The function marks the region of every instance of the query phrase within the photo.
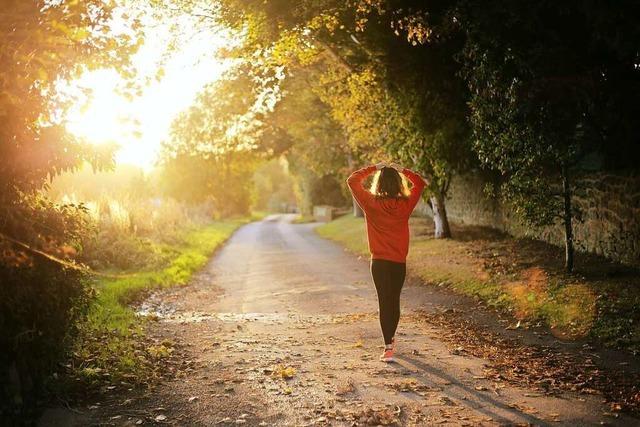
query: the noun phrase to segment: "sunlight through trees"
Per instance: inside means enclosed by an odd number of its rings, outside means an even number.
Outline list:
[[[621,270],[638,267],[638,174],[640,122],[639,12],[636,2],[535,1],[302,0],[6,0],[0,14],[0,342],[1,411],[32,417],[52,375],[62,371],[87,387],[98,385],[97,373],[113,368],[121,376],[153,365],[165,349],[131,349],[143,332],[129,304],[152,289],[186,282],[220,243],[242,224],[267,212],[297,212],[300,222],[312,219],[314,205],[330,205],[341,213],[355,206],[343,181],[355,169],[381,161],[395,161],[415,170],[429,180],[420,212],[434,220],[421,222],[420,234],[438,249],[423,249],[416,265],[447,247],[463,248],[453,242],[459,223],[473,215],[450,215],[452,203],[466,197],[453,193],[452,185],[480,175],[486,193],[473,198],[501,208],[476,224],[511,232],[506,221],[517,222],[523,231],[515,237],[559,234],[566,277],[576,281],[587,266],[576,263],[576,254],[586,251],[579,238],[608,241],[607,251],[593,251],[627,264]],[[589,328],[615,311],[619,300],[631,321],[615,330],[628,329],[637,317],[636,297],[615,298],[606,306],[598,291],[573,283],[562,290],[535,289],[546,299],[535,309],[556,310],[556,295],[571,301],[571,292],[589,296]],[[504,294],[494,282],[460,279],[459,290],[503,307],[516,296],[526,306],[531,284],[511,281],[519,295]],[[354,218],[329,227],[331,237],[358,248],[360,238],[338,227],[358,223]],[[593,182],[609,180],[622,199],[596,198]],[[117,349],[112,356],[99,347],[102,340]],[[590,235],[576,233],[576,227],[596,228]],[[422,267],[433,276],[442,269]],[[629,343],[635,333],[620,332]],[[73,347],[73,362],[63,365]]]

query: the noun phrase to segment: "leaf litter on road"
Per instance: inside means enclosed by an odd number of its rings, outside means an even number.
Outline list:
[[[292,379],[296,374],[296,369],[290,366],[278,365],[272,370],[272,375],[286,380]]]
[[[479,326],[452,310],[447,310],[440,312],[421,312],[423,322],[438,326],[447,332],[439,336],[453,348],[455,353],[464,353],[487,360],[484,366],[484,376],[495,383],[496,394],[500,382],[506,382],[533,387],[534,391],[543,395],[559,394],[563,391],[571,391],[586,394],[602,395],[613,410],[640,413],[640,374],[599,368],[593,361],[593,357],[589,353],[573,354],[542,345],[527,345],[514,338],[506,338]]]

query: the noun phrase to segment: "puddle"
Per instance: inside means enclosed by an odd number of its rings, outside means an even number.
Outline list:
[[[319,323],[326,323],[330,322],[333,316],[329,315],[306,315],[295,313],[266,313],[254,312],[252,313],[216,313],[212,315],[219,319],[228,322],[249,322],[253,321],[265,323],[282,323],[287,322],[316,324]]]
[[[212,319],[215,317],[206,313],[198,312],[182,312],[180,313],[176,313],[170,316],[163,318],[162,320],[168,323],[196,323]]]
[[[175,306],[162,301],[160,298],[154,295],[152,295],[144,301],[136,310],[136,314],[140,316],[153,316],[159,318],[165,318],[170,317],[175,314],[177,310]]]
[[[331,323],[334,316],[326,315],[306,315],[291,313],[239,313],[223,312],[219,313],[189,312],[176,312],[175,308],[173,310],[165,308],[160,312],[138,311],[138,315],[152,315],[163,321],[170,323],[195,323],[213,319],[231,323],[246,322],[257,322],[269,324],[295,323],[306,324]]]
[[[210,313],[195,311],[179,311],[175,305],[164,301],[161,295],[153,294],[137,307],[136,312],[138,316],[152,317],[163,322],[174,323],[196,323],[215,319],[224,322],[234,323],[243,322],[257,322],[269,324],[295,323],[301,326],[328,323],[349,323],[374,317],[377,313],[347,313],[325,314],[279,313],[272,313],[256,312],[244,313],[222,312]]]
[[[170,323],[195,323],[214,319],[224,322],[235,323],[256,322],[268,324],[272,324],[295,323],[301,325],[306,325],[349,322],[347,320],[358,320],[356,319],[345,319],[345,315],[327,315],[321,314],[311,315],[307,315],[295,313],[262,313],[258,312],[246,313],[235,313],[229,312],[209,313],[193,311],[185,312],[178,312],[175,307],[168,304],[142,304],[136,313],[140,316],[152,316],[159,320]]]

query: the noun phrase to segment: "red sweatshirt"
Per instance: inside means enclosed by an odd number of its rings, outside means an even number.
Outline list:
[[[408,254],[409,240],[409,231],[408,220],[420,198],[421,193],[425,185],[425,181],[417,174],[406,168],[401,172],[412,182],[411,195],[407,198],[378,198],[364,188],[362,184],[366,177],[377,170],[375,166],[368,166],[352,173],[346,181],[355,199],[364,212],[365,216],[369,248],[372,259],[381,259],[404,263]]]

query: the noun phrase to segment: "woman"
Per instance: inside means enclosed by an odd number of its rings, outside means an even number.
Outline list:
[[[417,203],[426,184],[422,177],[410,170],[394,164],[379,163],[353,172],[347,182],[353,196],[365,214],[368,242],[371,255],[371,272],[378,296],[380,323],[386,348],[381,357],[382,361],[393,362],[395,347],[395,335],[400,315],[400,294],[405,279],[406,267],[406,259],[409,243],[409,231],[408,220]],[[364,180],[376,171],[370,191],[363,187]],[[412,183],[412,189],[408,189],[400,173],[406,176]]]

